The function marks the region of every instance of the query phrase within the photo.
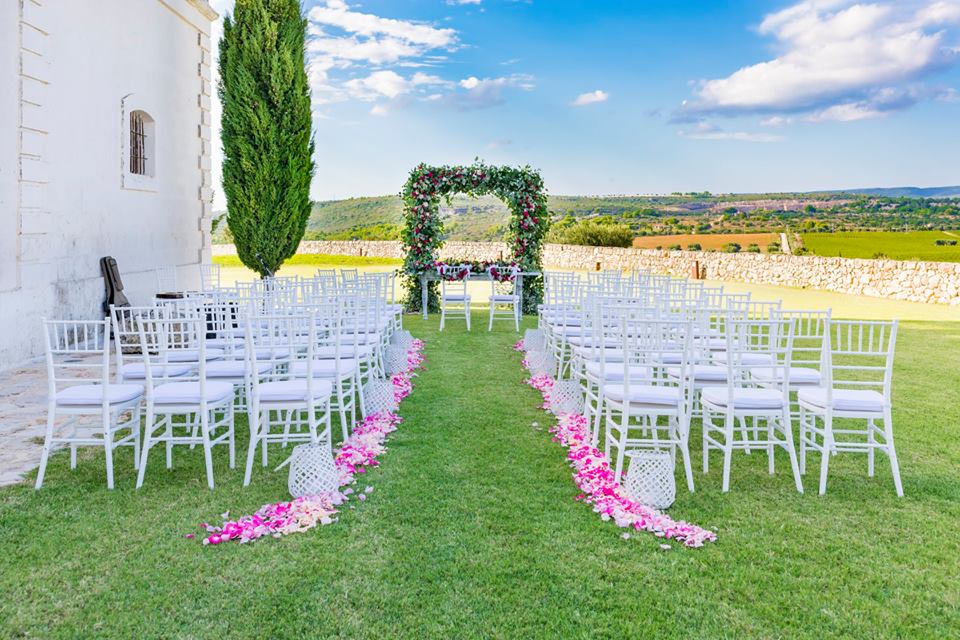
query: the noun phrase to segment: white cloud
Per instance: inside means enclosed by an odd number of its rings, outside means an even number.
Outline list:
[[[760,121],[759,125],[766,127],[780,127],[785,126],[791,123],[793,119],[789,117],[779,116],[771,116]]]
[[[884,99],[882,92],[916,82],[933,72],[956,63],[960,57],[956,44],[956,27],[960,22],[960,0],[858,3],[848,0],[806,0],[764,17],[758,28],[759,33],[773,37],[781,53],[771,60],[744,67],[726,77],[704,81],[696,91],[696,98],[680,107],[675,120],[696,119],[699,114],[826,112],[850,119],[859,119],[892,109],[870,104],[874,98]],[[903,107],[913,103],[903,100]]]
[[[768,143],[782,141],[784,136],[740,131],[727,131],[715,125],[700,120],[692,126],[678,130],[677,134],[682,137],[700,140],[728,140],[748,142]]]
[[[386,105],[378,105],[373,106],[370,110],[370,115],[382,117],[389,114],[389,109]]]
[[[594,90],[596,91],[580,94],[572,103],[573,106],[582,106],[600,103],[607,101],[610,95],[601,90]]]
[[[505,89],[514,88],[529,91],[535,88],[534,78],[526,74],[513,74],[509,76],[482,79],[472,76],[461,80],[458,84],[463,91],[448,93],[443,100],[449,105],[461,110],[475,110],[494,106],[504,102],[502,95]]]
[[[480,5],[482,0],[447,0],[445,4],[453,6],[456,5]]]

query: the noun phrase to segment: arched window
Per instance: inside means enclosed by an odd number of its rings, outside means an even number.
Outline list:
[[[150,177],[154,176],[155,160],[154,156],[155,142],[154,120],[145,111],[139,110],[130,111],[129,126],[129,159],[128,170],[130,174]]]

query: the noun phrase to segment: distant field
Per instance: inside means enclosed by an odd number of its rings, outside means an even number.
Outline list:
[[[401,265],[403,260],[390,258],[358,256],[352,256],[325,254],[296,254],[285,262],[285,266],[303,265],[321,267],[337,267],[386,266]],[[239,267],[243,266],[238,256],[234,255],[214,256],[212,262],[225,267]]]
[[[651,249],[659,246],[665,249],[672,245],[678,244],[685,250],[689,244],[698,243],[705,250],[713,249],[718,250],[728,243],[737,243],[741,245],[741,250],[745,251],[749,244],[757,244],[763,252],[771,242],[779,242],[780,236],[776,233],[753,233],[749,234],[695,234],[644,236],[636,237],[633,242],[633,248],[646,248]]]
[[[878,232],[846,232],[807,234],[802,235],[804,246],[814,254],[824,256],[839,256],[851,258],[863,258],[886,257],[892,259],[955,262],[960,262],[960,231],[928,231],[894,232],[876,231]],[[939,239],[948,241],[957,240],[959,245],[949,246],[938,246],[934,243]]]

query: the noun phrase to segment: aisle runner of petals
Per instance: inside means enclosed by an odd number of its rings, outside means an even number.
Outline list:
[[[378,457],[386,451],[385,443],[388,435],[397,429],[403,419],[390,411],[369,415],[356,426],[350,436],[335,454],[334,462],[340,474],[339,487],[348,487],[339,491],[312,496],[299,497],[291,501],[265,504],[253,514],[230,520],[229,513],[223,513],[224,523],[220,526],[205,524],[199,525],[209,534],[203,540],[203,545],[214,545],[230,541],[245,543],[266,536],[276,537],[306,531],[317,526],[334,523],[338,509],[355,491],[348,486],[356,483],[356,476],[366,473],[368,468],[379,465]],[[392,376],[394,396],[398,404],[413,391],[412,379],[423,366],[423,341],[414,340],[408,354],[406,371]],[[363,502],[374,489],[369,485],[355,497]],[[187,534],[187,538],[194,538],[193,534]]]
[[[567,457],[574,472],[574,482],[582,492],[576,499],[592,505],[603,521],[612,521],[619,527],[649,532],[658,537],[675,540],[689,547],[701,547],[706,542],[716,542],[716,533],[683,521],[675,521],[671,517],[645,505],[633,501],[621,487],[603,452],[591,445],[591,436],[587,418],[581,415],[560,412],[557,416],[557,424],[549,430],[553,441],[568,449]],[[542,409],[549,409],[549,394],[554,382],[550,375],[535,375],[525,382],[542,393],[544,401]],[[522,352],[523,346],[521,340],[512,348]],[[626,533],[622,536],[626,538],[630,535]]]

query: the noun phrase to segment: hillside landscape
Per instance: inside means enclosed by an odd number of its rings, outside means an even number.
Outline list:
[[[735,251],[781,251],[780,234],[785,232],[794,253],[950,261],[960,260],[956,233],[941,233],[960,229],[960,186],[925,188],[883,188],[811,193],[712,194],[708,192],[675,193],[667,195],[604,196],[549,196],[548,205],[555,223],[548,240],[558,242],[669,249]],[[402,203],[397,195],[315,202],[304,239],[313,240],[397,240],[402,222]],[[493,241],[504,239],[510,214],[498,198],[458,196],[440,206],[448,240]],[[217,225],[214,242],[230,242],[225,224]]]

